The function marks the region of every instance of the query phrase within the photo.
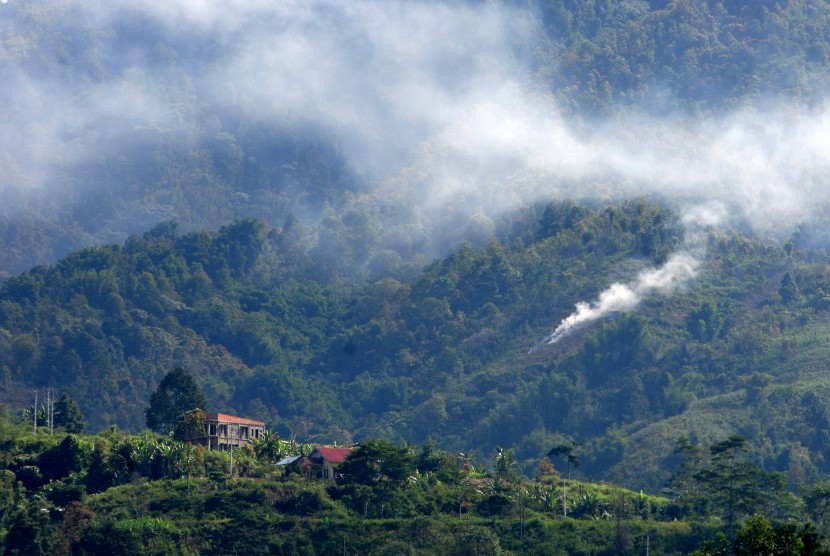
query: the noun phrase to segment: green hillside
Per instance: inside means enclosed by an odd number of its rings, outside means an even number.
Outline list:
[[[828,328],[827,265],[825,252],[802,248],[798,236],[783,247],[734,234],[710,234],[697,278],[670,294],[652,293],[634,311],[614,312],[579,329],[551,346],[538,344],[581,301],[592,301],[613,282],[628,283],[684,246],[684,232],[671,209],[642,200],[610,206],[548,205],[513,216],[503,232],[481,247],[467,246],[432,264],[412,283],[388,276],[364,282],[322,279],[301,238],[254,221],[242,221],[215,233],[178,234],[174,225],[163,225],[120,246],[90,248],[7,281],[0,290],[0,336],[3,374],[2,399],[15,411],[32,404],[33,389],[52,386],[76,399],[93,430],[115,425],[134,432],[144,428],[143,411],[160,378],[175,366],[183,366],[195,375],[213,410],[233,411],[263,419],[283,435],[339,443],[366,438],[436,442],[444,449],[490,453],[498,446],[511,446],[530,475],[551,446],[569,439],[578,442],[583,473],[637,488],[660,488],[672,470],[671,457],[677,438],[684,436],[704,446],[735,433],[748,437],[754,460],[768,470],[784,472],[793,483],[819,480],[829,471],[821,423],[827,418],[825,367]]]
[[[516,475],[512,451],[500,448],[491,459],[442,452],[429,443],[419,446],[368,440],[351,448],[334,481],[303,477],[297,468],[274,465],[285,454],[311,453],[311,449],[269,434],[232,452],[214,450],[146,432],[132,437],[114,429],[96,435],[68,434],[59,426],[52,435],[42,426],[37,433],[0,415],[0,501],[0,554],[225,554],[244,551],[251,554],[313,554],[336,552],[351,554],[630,554],[742,554],[773,550],[787,554],[826,555],[826,483],[804,491],[803,498],[783,491],[775,474],[766,474],[744,460],[736,437],[712,446],[712,459],[702,458],[688,444],[683,448],[684,460],[674,478],[671,498],[570,478],[570,467],[557,468],[546,458],[532,480]]]
[[[807,103],[821,102],[826,94],[828,79],[828,21],[830,10],[826,4],[800,1],[787,2],[736,0],[712,1],[658,0],[617,2],[598,0],[549,0],[541,4],[542,20],[557,53],[544,67],[565,105],[585,114],[617,110],[622,106],[636,106],[647,111],[668,114],[679,108],[691,111],[722,111],[745,103],[762,104],[795,98]]]
[[[32,405],[35,391],[50,386],[75,398],[93,430],[142,430],[147,400],[163,375],[180,366],[195,374],[213,409],[260,417],[281,434],[331,442],[376,438],[438,443],[443,449],[490,453],[498,446],[512,446],[529,476],[552,445],[576,441],[583,473],[631,487],[661,488],[672,473],[678,437],[705,446],[736,433],[747,437],[754,463],[786,475],[790,485],[821,480],[830,470],[823,430],[828,418],[826,367],[828,328],[826,160],[829,8],[826,3],[672,0],[406,3],[332,2],[192,10],[190,4],[10,0],[0,5],[0,90],[5,100],[0,144],[0,399],[15,414]],[[589,310],[614,284],[637,299],[578,326],[552,345],[541,342],[581,303]],[[698,266],[672,287],[635,286],[643,276],[658,277],[679,252]]]
[[[830,3],[799,0],[510,0],[217,2],[96,0],[0,1],[0,476],[0,553],[96,554],[101,553],[626,554],[822,553],[830,478],[830,257],[828,253],[830,150]],[[210,410],[266,421],[273,443],[240,453],[235,473],[226,457],[147,432],[147,407],[160,382],[173,368],[192,375]],[[405,481],[386,472],[326,487],[285,478],[272,464],[299,442],[379,448],[407,469]],[[59,400],[59,435],[28,432],[47,417],[53,393]],[[93,436],[79,435],[81,414]]]

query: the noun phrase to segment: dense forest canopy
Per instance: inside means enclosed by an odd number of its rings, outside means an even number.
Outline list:
[[[637,289],[638,280],[668,266],[671,255],[691,245],[674,209],[637,199],[614,207],[551,203],[512,216],[483,247],[467,246],[425,268],[418,279],[410,282],[389,275],[365,282],[327,284],[300,237],[255,221],[240,221],[217,232],[181,233],[166,223],[119,246],[87,248],[50,267],[41,267],[6,281],[0,290],[0,339],[5,401],[15,407],[31,405],[31,390],[52,385],[76,399],[93,431],[115,424],[133,431],[144,427],[144,410],[161,378],[177,365],[189,368],[206,394],[209,408],[262,418],[283,435],[340,443],[376,437],[421,442],[432,438],[448,449],[490,451],[509,444],[529,474],[555,443],[576,442],[584,474],[614,478],[629,486],[657,488],[670,476],[676,439],[684,435],[704,444],[737,433],[747,436],[755,461],[796,481],[821,479],[829,470],[820,424],[827,414],[824,339],[830,327],[827,252],[802,245],[799,235],[783,246],[734,234],[710,233],[695,255],[700,261],[695,278],[662,290]],[[550,345],[539,341],[574,310],[574,300],[594,301],[613,283],[641,294],[637,309],[612,310]]]
[[[0,85],[5,103],[0,138],[0,401],[22,411],[37,388],[53,387],[77,400],[91,430],[143,428],[146,405],[162,377],[179,365],[193,373],[213,409],[258,417],[285,435],[340,443],[367,438],[438,442],[445,449],[490,451],[509,444],[529,474],[553,445],[578,444],[581,472],[635,487],[661,487],[672,473],[678,436],[705,446],[736,433],[745,436],[753,462],[796,483],[818,481],[830,471],[823,426],[828,420],[826,365],[828,324],[827,209],[827,111],[829,6],[825,3],[712,1],[367,2],[195,3],[12,1],[0,4]],[[601,315],[551,345],[542,342],[580,303]],[[651,287],[645,281],[666,277],[680,253],[689,261],[684,277]],[[610,291],[628,296],[626,304],[607,303]]]

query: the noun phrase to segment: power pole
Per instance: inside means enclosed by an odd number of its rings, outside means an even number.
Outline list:
[[[35,396],[33,412],[34,430],[35,435],[37,432],[37,411],[38,395],[38,391],[36,388],[35,392]]]
[[[231,432],[233,425],[229,423],[228,426],[228,435],[230,446],[230,466],[229,473],[231,479],[233,476],[233,460],[234,440],[231,436]],[[237,433],[238,438],[238,424],[236,427]]]
[[[54,390],[51,386],[47,388],[47,416],[49,431],[50,436],[53,435],[54,425]]]

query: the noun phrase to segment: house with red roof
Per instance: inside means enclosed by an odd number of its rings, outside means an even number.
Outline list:
[[[343,447],[316,447],[308,457],[304,458],[302,466],[303,475],[309,479],[319,479],[334,480],[336,477],[336,469],[344,462],[346,458],[351,452],[353,448]]]
[[[265,422],[219,413],[205,414],[206,440],[205,444],[211,449],[229,450],[233,447],[239,447],[258,439],[262,436],[265,430]]]

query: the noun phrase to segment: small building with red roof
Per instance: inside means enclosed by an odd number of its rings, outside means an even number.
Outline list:
[[[313,450],[311,454],[303,460],[302,468],[304,476],[309,479],[323,479],[332,480],[336,478],[336,470],[345,460],[348,455],[352,452],[352,448],[346,447],[318,447]]]

